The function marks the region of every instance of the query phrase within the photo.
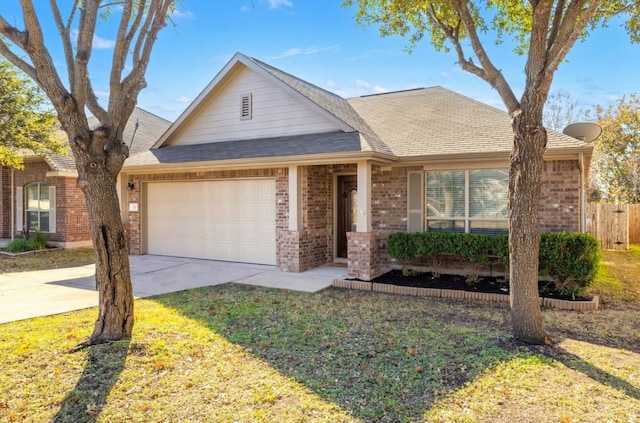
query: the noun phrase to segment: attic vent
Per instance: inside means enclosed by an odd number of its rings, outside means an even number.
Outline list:
[[[242,95],[241,102],[241,117],[240,115],[241,120],[248,120],[252,118],[252,95],[253,94],[250,93]]]

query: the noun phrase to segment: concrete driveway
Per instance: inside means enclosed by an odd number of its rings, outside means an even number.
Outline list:
[[[148,255],[130,256],[131,272],[135,298],[146,297],[200,287],[217,285],[232,282],[282,289],[287,289],[308,292],[316,292],[326,288],[337,278],[343,279],[347,277],[347,269],[342,267],[324,266],[301,273],[291,273],[283,272],[273,266],[203,260]],[[94,265],[40,271],[9,273],[0,274],[0,323],[60,313],[97,306],[98,302],[98,295],[95,289]]]

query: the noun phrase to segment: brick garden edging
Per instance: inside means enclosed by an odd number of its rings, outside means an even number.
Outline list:
[[[422,288],[392,285],[352,280],[334,279],[332,283],[332,287],[351,289],[370,291],[400,295],[427,297],[466,299],[502,303],[509,303],[509,295],[504,294],[488,293],[432,288]],[[571,301],[540,297],[540,306],[563,310],[583,310],[581,311],[595,310],[599,308],[599,296],[595,296],[591,301]]]

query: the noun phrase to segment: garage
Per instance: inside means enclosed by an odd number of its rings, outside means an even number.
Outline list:
[[[146,232],[147,250],[149,254],[276,265],[276,223],[275,179],[244,179],[238,180],[195,181],[181,182],[156,182],[147,184]]]

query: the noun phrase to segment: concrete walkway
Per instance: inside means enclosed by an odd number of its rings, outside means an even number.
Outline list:
[[[273,266],[168,257],[148,255],[130,257],[132,280],[135,298],[146,297],[200,287],[217,285],[232,282],[282,289],[287,289],[308,292],[317,292],[330,286],[333,280],[337,278],[345,279],[347,275],[347,269],[343,267],[324,266],[301,273],[291,273],[283,272]],[[40,271],[8,273],[0,274],[0,323],[60,313],[97,306],[98,302],[98,295],[95,289],[94,265]]]

